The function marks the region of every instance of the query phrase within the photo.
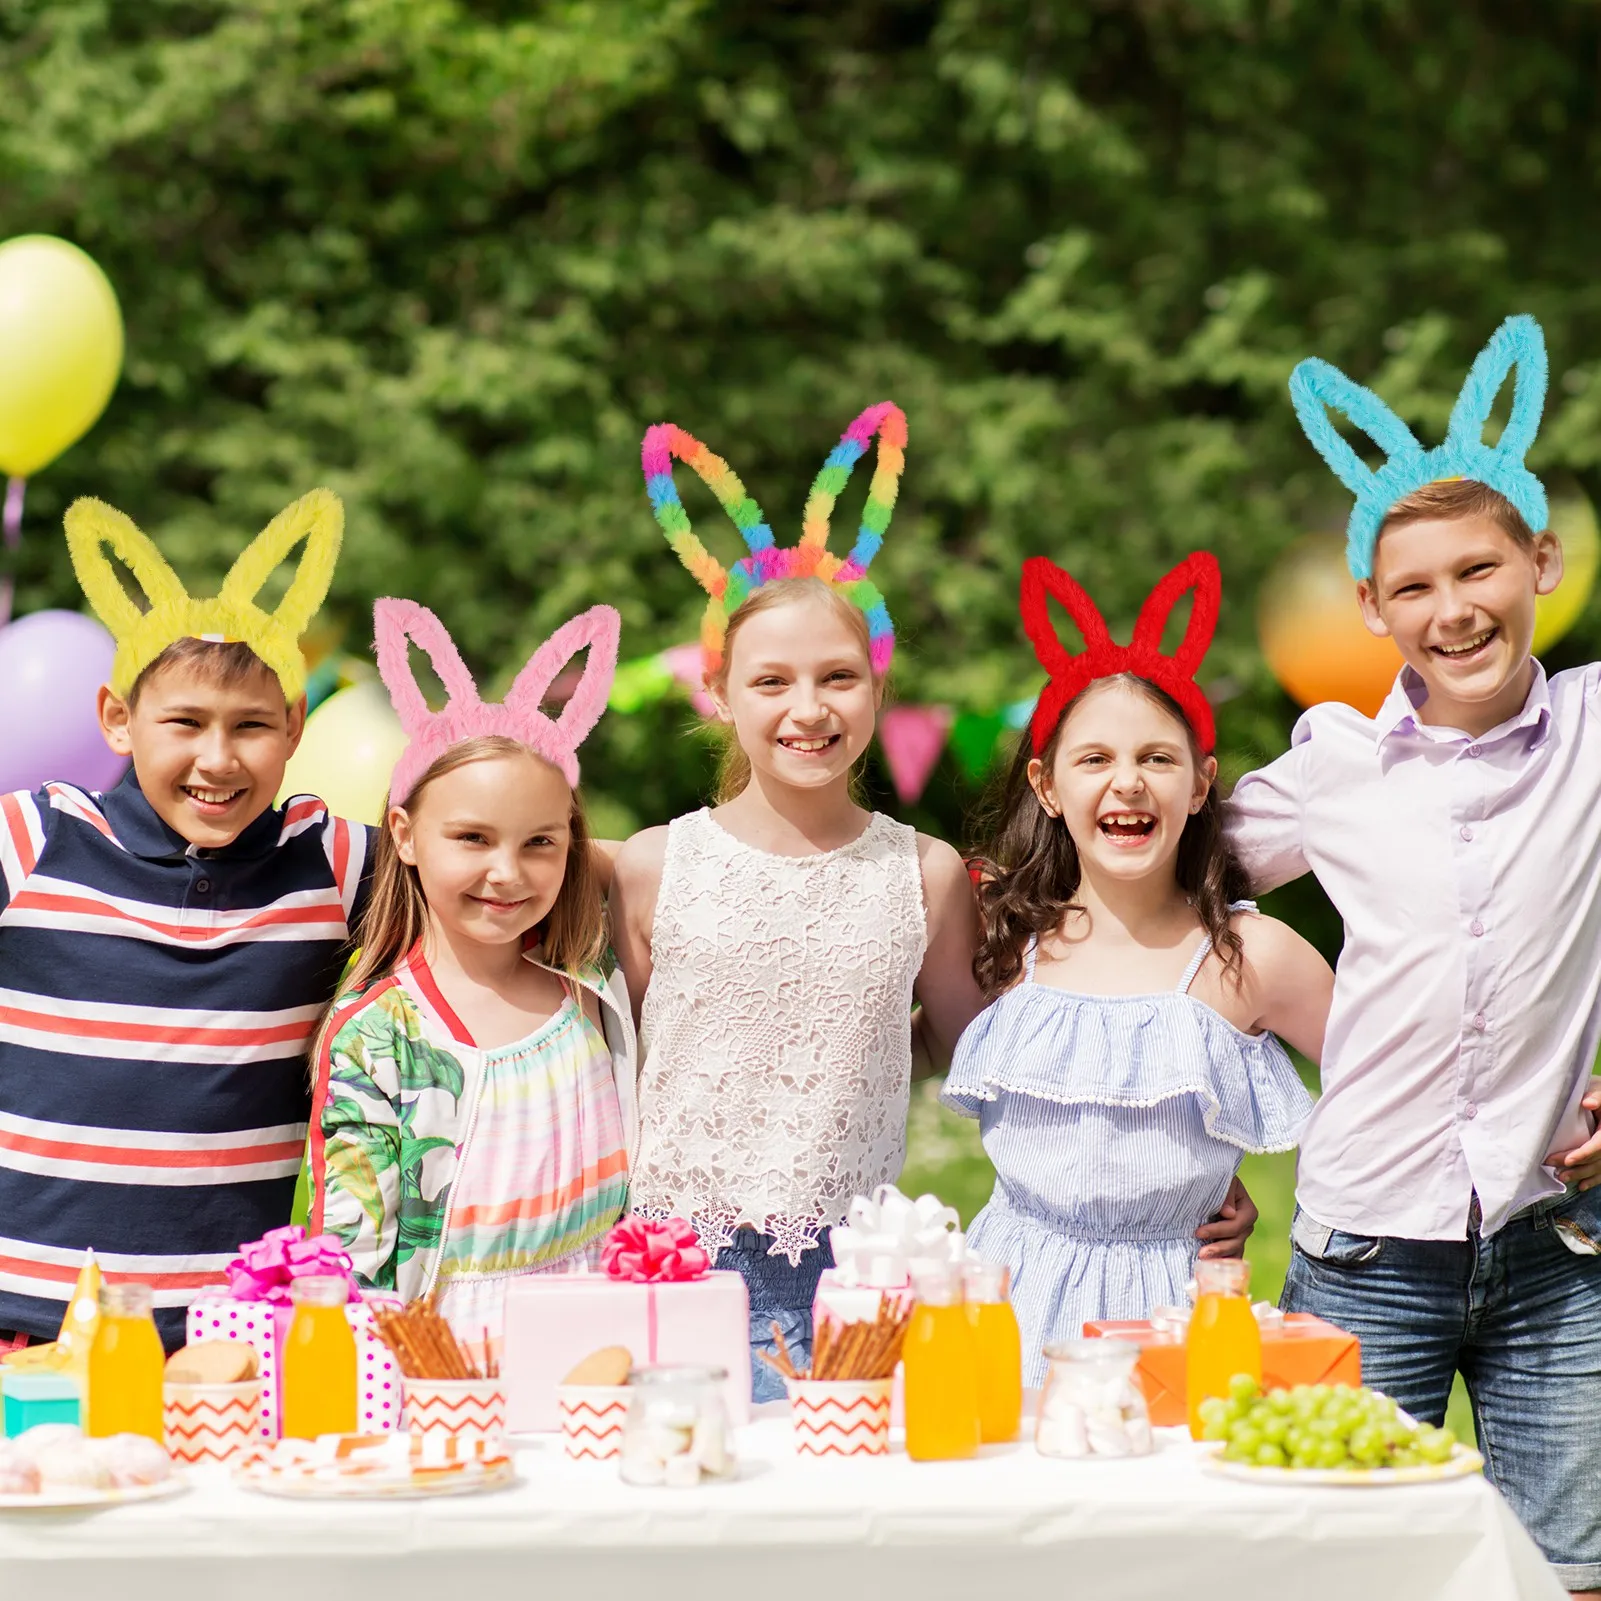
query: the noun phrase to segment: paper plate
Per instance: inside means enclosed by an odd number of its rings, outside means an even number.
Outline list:
[[[368,1474],[318,1478],[309,1474],[270,1469],[257,1458],[235,1471],[234,1480],[243,1487],[276,1496],[303,1499],[345,1499],[362,1500],[427,1498],[471,1494],[504,1488],[516,1482],[515,1468],[510,1456],[484,1463],[482,1472],[471,1473],[427,1468],[404,1478]]]
[[[1440,1482],[1480,1473],[1484,1465],[1482,1455],[1458,1443],[1447,1462],[1398,1468],[1300,1469],[1285,1467],[1267,1467],[1223,1460],[1220,1446],[1209,1450],[1203,1458],[1203,1470],[1219,1477],[1266,1484],[1305,1486],[1376,1487]]]
[[[184,1479],[176,1475],[157,1483],[109,1489],[62,1485],[48,1487],[35,1495],[0,1495],[0,1510],[34,1510],[95,1508],[165,1498],[181,1492],[188,1487]]]

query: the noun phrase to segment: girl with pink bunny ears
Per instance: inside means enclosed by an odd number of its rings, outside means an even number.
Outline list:
[[[338,1235],[364,1284],[415,1298],[437,1290],[439,1309],[479,1356],[497,1357],[506,1283],[516,1273],[582,1270],[624,1208],[635,1125],[635,1037],[627,998],[599,966],[607,944],[604,904],[579,797],[577,748],[600,718],[614,676],[620,627],[617,611],[599,605],[564,624],[536,651],[501,704],[484,703],[448,632],[426,607],[386,598],[374,608],[379,669],[410,742],[395,768],[358,961],[320,1031],[311,1142],[312,1228]],[[430,712],[410,668],[410,644],[426,652],[448,694],[443,710]],[[557,718],[540,708],[558,674],[583,650],[588,656],[574,692]]]

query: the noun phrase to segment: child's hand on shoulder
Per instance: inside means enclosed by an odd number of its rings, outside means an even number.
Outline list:
[[[1601,1182],[1601,1125],[1601,1094],[1601,1074],[1591,1077],[1589,1090],[1581,1101],[1582,1107],[1592,1116],[1592,1133],[1590,1138],[1577,1147],[1548,1154],[1545,1162],[1554,1169],[1557,1177],[1585,1192]]]

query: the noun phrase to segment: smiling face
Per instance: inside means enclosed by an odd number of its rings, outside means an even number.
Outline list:
[[[161,819],[193,845],[214,850],[228,845],[277,800],[287,762],[299,743],[305,719],[305,700],[288,707],[277,675],[260,662],[240,677],[220,676],[188,662],[154,667],[139,679],[130,703],[101,687],[98,705],[102,731],[112,750],[131,757],[141,790]]]
[[[495,946],[517,943],[549,914],[563,886],[572,829],[573,794],[559,770],[530,752],[521,751],[466,762],[423,782],[413,794],[410,807],[390,806],[388,824],[400,861],[415,868],[437,936]]]
[[[817,788],[847,780],[852,766],[866,748],[874,731],[880,689],[871,672],[864,627],[857,627],[824,597],[798,588],[793,598],[767,605],[740,620],[730,633],[726,673],[707,687],[722,719],[732,724],[739,744],[756,775],[791,786]]]
[[[1063,720],[1048,767],[1037,759],[1029,765],[1029,778],[1042,807],[1062,820],[1075,845],[1084,871],[1130,881],[1163,872],[1171,876],[1185,824],[1205,799],[1216,772],[1215,759],[1198,761],[1186,726],[1135,684],[1112,678],[1092,685],[1072,705]]]
[[[1534,631],[1536,596],[1554,590],[1562,575],[1562,554],[1555,534],[1541,533],[1530,550],[1487,516],[1411,521],[1384,531],[1375,550],[1373,578],[1358,585],[1359,602],[1369,631],[1393,638],[1404,660],[1424,679],[1432,721],[1487,728],[1515,713],[1527,692],[1526,673]]]

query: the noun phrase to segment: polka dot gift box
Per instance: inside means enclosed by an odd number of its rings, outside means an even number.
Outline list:
[[[377,1334],[371,1306],[400,1303],[398,1296],[356,1289],[347,1258],[332,1235],[308,1239],[303,1228],[295,1226],[272,1231],[261,1240],[241,1247],[240,1256],[229,1265],[227,1289],[203,1292],[187,1311],[186,1340],[192,1344],[204,1340],[242,1340],[255,1351],[262,1384],[258,1434],[265,1441],[280,1437],[281,1352],[294,1312],[288,1291],[292,1279],[309,1274],[343,1276],[351,1280],[351,1296],[345,1312],[355,1335],[358,1363],[357,1426],[360,1433],[382,1433],[399,1429],[402,1417],[402,1379],[392,1354]]]

